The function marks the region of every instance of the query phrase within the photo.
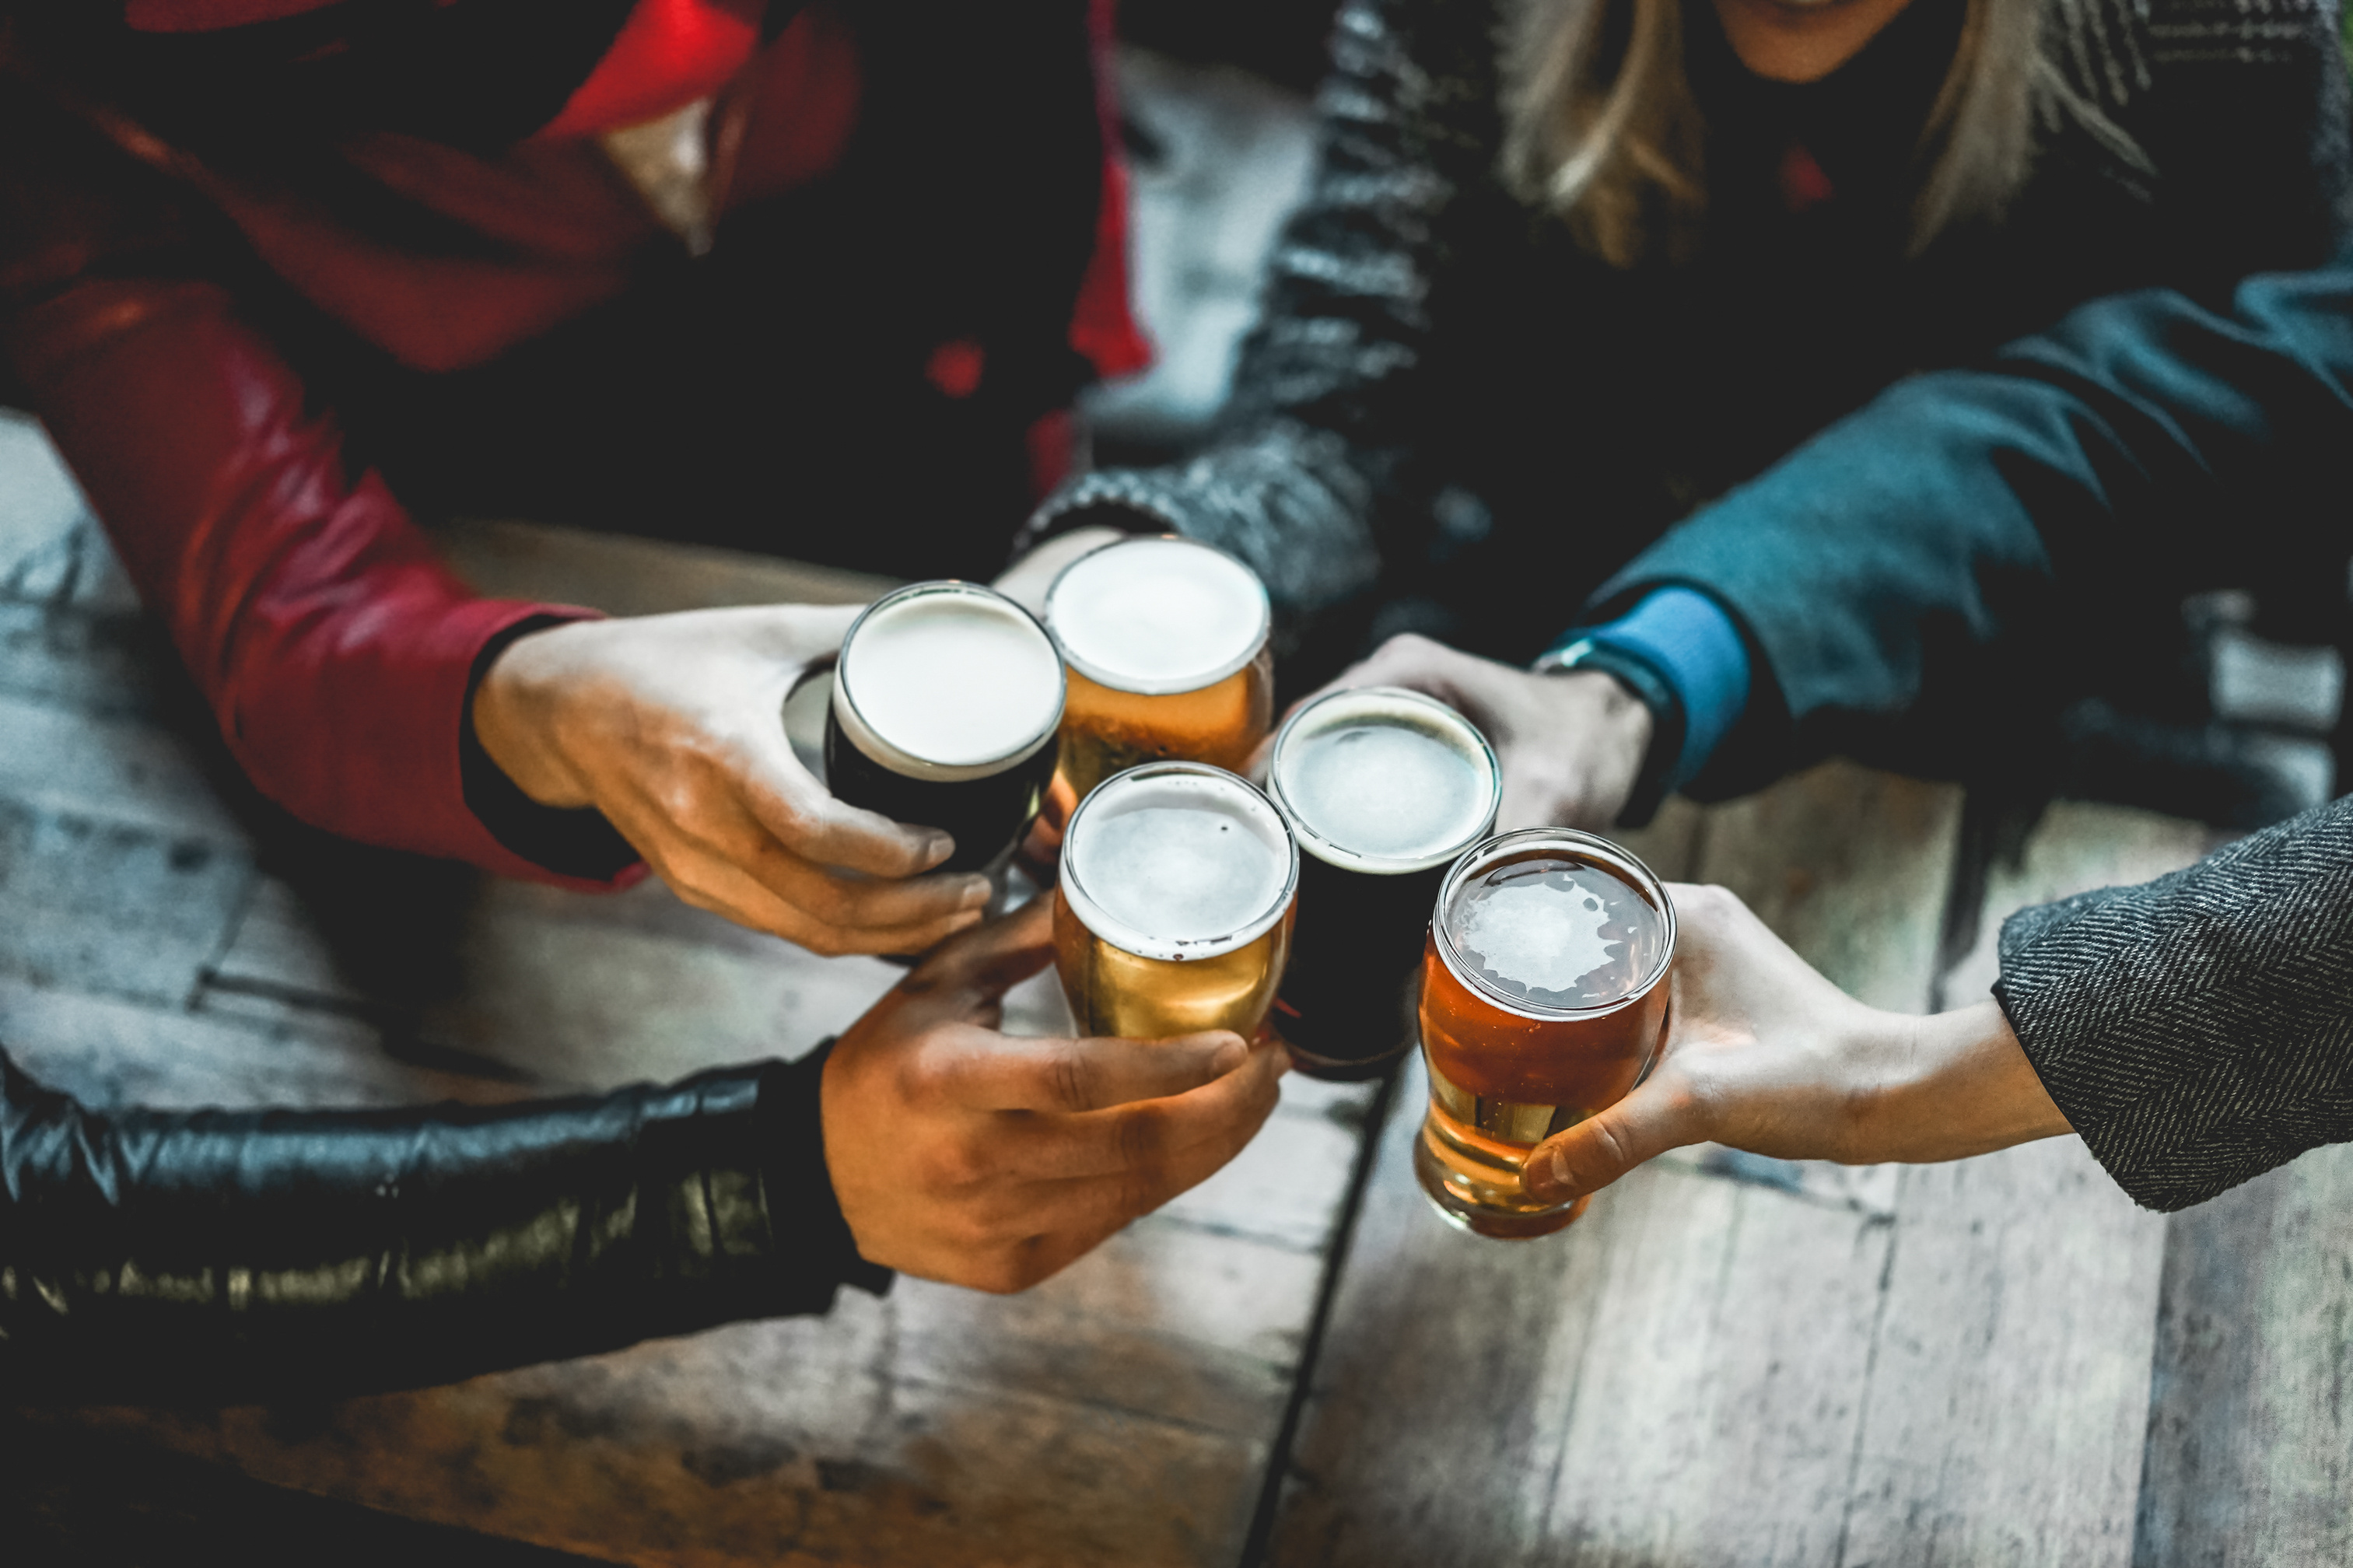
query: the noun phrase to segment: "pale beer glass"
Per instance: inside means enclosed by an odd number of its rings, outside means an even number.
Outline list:
[[[1173,535],[1120,540],[1091,551],[1060,571],[1047,593],[1044,619],[1066,661],[1069,688],[1050,819],[1059,824],[1104,779],[1128,767],[1162,760],[1188,760],[1242,773],[1271,727],[1272,715],[1271,612],[1265,588],[1249,567],[1212,546]]]
[[[1136,767],[1110,779],[1078,805],[1064,838],[1053,915],[1058,973],[1081,1033],[1153,1039],[1218,1028],[1254,1038],[1273,1000],[1288,954],[1299,861],[1295,846],[1280,815],[1250,783],[1222,769],[1174,762]]]
[[[1630,853],[1594,835],[1541,827],[1500,835],[1477,846],[1454,865],[1440,891],[1428,938],[1419,1018],[1431,1101],[1414,1150],[1416,1177],[1443,1216],[1477,1234],[1503,1237],[1539,1237],[1569,1225],[1583,1204],[1536,1201],[1521,1185],[1521,1166],[1537,1143],[1617,1101],[1640,1080],[1663,1037],[1676,930],[1673,908],[1660,881]]]
[[[1278,733],[1269,763],[1266,789],[1295,833],[1301,854],[1299,904],[1291,957],[1272,1017],[1300,1068],[1320,1078],[1361,1079],[1384,1073],[1409,1046],[1413,1034],[1405,994],[1419,966],[1431,908],[1451,864],[1493,829],[1502,778],[1495,755],[1477,728],[1449,706],[1419,692],[1378,686],[1330,692],[1295,710]]]
[[[850,626],[837,660],[824,746],[828,786],[838,798],[902,823],[939,828],[953,836],[955,850],[939,870],[997,872],[1006,865],[1039,812],[1058,756],[1055,744],[1064,697],[1064,670],[1049,635],[1025,609],[988,588],[955,580],[910,584],[875,602]]]

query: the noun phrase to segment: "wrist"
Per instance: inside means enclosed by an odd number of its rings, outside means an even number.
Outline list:
[[[1550,654],[1535,668],[1560,716],[1558,732],[1576,735],[1591,762],[1595,796],[1614,805],[1609,821],[1637,827],[1649,821],[1663,797],[1680,722],[1672,697],[1646,688],[1639,674],[1631,677],[1605,656],[1591,662],[1560,663]]]
[[[543,628],[519,638],[498,655],[475,689],[470,713],[476,739],[490,760],[534,804],[556,807],[577,807],[593,804],[593,796],[565,756],[559,740],[562,710],[575,685],[566,656],[581,637],[594,635],[600,622],[573,622]]]
[[[2047,1092],[2000,1007],[1991,1001],[1927,1017],[1878,1012],[1870,1026],[1884,1065],[1867,1120],[1887,1152],[1879,1157],[1913,1161],[1941,1161],[1983,1153],[2073,1131]]]

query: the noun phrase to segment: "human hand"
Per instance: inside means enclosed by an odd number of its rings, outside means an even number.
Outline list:
[[[1531,1195],[1557,1202],[1593,1192],[1667,1149],[1705,1141],[1773,1157],[1855,1163],[1948,1161],[2073,1131],[2042,1086],[1998,1005],[1990,1000],[1935,1017],[1896,1014],[1870,1007],[1839,990],[1774,935],[1737,897],[1720,888],[1676,885],[1670,888],[1678,923],[1668,1039],[1654,1071],[1621,1100],[1546,1141],[1527,1160],[1523,1178]]]
[[[477,733],[488,755],[532,800],[553,806],[596,806],[681,900],[823,953],[921,952],[979,920],[991,889],[978,875],[919,875],[953,851],[949,837],[933,828],[905,826],[836,800],[794,756],[781,721],[784,698],[810,662],[837,649],[859,606],[776,605],[569,623],[522,637],[501,653],[478,688],[472,710]]]
[[[1052,959],[1050,900],[1040,898],[1008,918],[954,940],[928,957],[837,1042],[822,1073],[821,1101],[826,1156],[842,1213],[867,1259],[925,1278],[1000,1293],[1021,1290],[1050,1276],[1124,1226],[1215,1173],[1246,1144],[1275,1106],[1286,1058],[1277,1045],[1249,1046],[1231,1032],[1208,1032],[1162,1041],[1014,1037],[997,1033],[1004,991]]]
[[[1093,549],[1128,536],[1123,530],[1101,524],[1080,527],[1045,540],[1000,574],[991,586],[1042,619],[1048,590],[1064,567]]]
[[[1372,657],[1347,669],[1325,689],[1388,684],[1415,689],[1453,706],[1484,732],[1497,753],[1503,777],[1497,826],[1500,831],[1544,825],[1603,830],[1614,824],[1633,791],[1651,740],[1653,721],[1649,707],[1611,676],[1597,671],[1539,675],[1465,653],[1416,634],[1402,634],[1388,640]]]

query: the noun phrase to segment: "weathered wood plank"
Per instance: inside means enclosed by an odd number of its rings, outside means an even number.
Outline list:
[[[2349,1346],[2353,1346],[2353,1146],[2323,1148],[2168,1220],[2149,1411],[2132,1562],[2139,1568],[2193,1563],[2228,1568],[2353,1563],[2353,1413],[2345,1395]]]
[[[616,615],[642,615],[706,607],[783,603],[862,604],[898,585],[893,579],[714,547],[677,544],[526,521],[465,520],[436,530],[436,538],[454,569],[486,595],[586,605]]]
[[[1277,1563],[1819,1563],[1834,1554],[1868,1384],[1871,1342],[1892,1230],[1881,1205],[1753,1182],[1710,1181],[1694,1163],[1659,1163],[1599,1197],[1586,1217],[1556,1240],[1510,1246],[1456,1236],[1428,1214],[1409,1172],[1410,1142],[1423,1110],[1418,1087],[1406,1094],[1383,1143],[1302,1423],[1268,1559]],[[1707,815],[1690,837],[1653,849],[1661,868],[1732,885],[1818,963],[1883,997],[1926,998],[1957,811],[1955,793],[1833,765]]]
[[[177,1568],[211,1548],[257,1563],[335,1563],[338,1568],[409,1568],[427,1560],[439,1568],[573,1568],[597,1560],[565,1554],[290,1492],[223,1473],[221,1468],[158,1450],[144,1442],[61,1429],[55,1422],[31,1423],[0,1411],[0,1515],[8,1521],[10,1561],[49,1568]]]
[[[1697,875],[1737,892],[1764,921],[1834,983],[1873,1005],[1916,1013],[1926,1005],[1961,801],[1960,790],[1831,762],[1708,814]]]
[[[37,984],[141,998],[172,1006],[185,1005],[234,928],[252,867],[242,853],[205,838],[38,808],[0,797],[0,973]]]
[[[88,816],[229,845],[243,842],[244,834],[186,750],[168,733],[137,719],[92,716],[0,692],[0,795],[51,811]]]
[[[0,410],[0,598],[94,610],[129,610],[137,599],[72,477],[64,469],[39,423],[14,411]]]
[[[2122,1196],[2075,1140],[2065,1138],[1957,1163],[1905,1169],[1841,1559],[1846,1563],[2123,1564],[2128,1558],[2147,1403],[2163,1225]]]
[[[2165,1230],[2161,1218],[2137,1209],[2099,1170],[2077,1139],[2048,1141],[1969,1162],[1905,1170],[1844,1553],[1848,1563],[1944,1562],[1998,1564],[2123,1564],[2131,1550]],[[2213,843],[2211,829],[2126,808],[2063,802],[2048,808],[2014,862],[1989,868],[1976,946],[1942,980],[1948,1005],[1981,1003],[1998,972],[1998,927],[2014,910],[2101,885],[2138,881],[2191,862]]]

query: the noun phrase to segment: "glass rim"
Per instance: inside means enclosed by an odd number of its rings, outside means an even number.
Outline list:
[[[1176,533],[1132,534],[1096,544],[1065,564],[1056,574],[1043,595],[1041,622],[1060,656],[1070,668],[1097,685],[1129,695],[1154,696],[1178,695],[1201,690],[1226,679],[1255,662],[1267,648],[1272,630],[1271,597],[1255,571],[1235,555],[1216,545]],[[1075,655],[1053,626],[1054,597],[1071,573],[1105,552],[1145,542],[1176,543],[1218,555],[1240,569],[1256,589],[1257,628],[1242,653],[1204,673],[1155,680],[1116,674]]]
[[[1501,768],[1493,748],[1478,726],[1451,706],[1428,695],[1401,687],[1372,686],[1342,689],[1314,699],[1289,716],[1276,732],[1266,763],[1267,792],[1293,831],[1303,851],[1339,869],[1379,875],[1402,875],[1426,870],[1455,859],[1490,837],[1500,804]],[[1476,743],[1477,754],[1485,763],[1489,805],[1478,827],[1438,851],[1419,857],[1383,857],[1349,849],[1312,828],[1283,791],[1282,763],[1287,744],[1303,722],[1336,700],[1370,698],[1403,699],[1432,711],[1441,723],[1456,724]]]
[[[1677,943],[1678,925],[1673,905],[1662,881],[1634,853],[1599,836],[1575,829],[1540,826],[1493,835],[1466,851],[1450,870],[1440,889],[1430,922],[1433,944],[1451,974],[1479,998],[1517,1016],[1542,1022],[1569,1022],[1602,1017],[1634,1006],[1648,996],[1671,969]],[[1611,1003],[1587,1007],[1556,1007],[1509,994],[1462,963],[1445,919],[1449,904],[1464,879],[1506,857],[1546,847],[1562,847],[1630,873],[1637,891],[1656,894],[1653,905],[1664,921],[1666,940],[1656,965],[1640,984]]]
[[[1127,769],[1104,780],[1080,803],[1066,825],[1056,886],[1078,920],[1096,938],[1133,956],[1168,962],[1185,962],[1221,956],[1256,941],[1282,919],[1295,898],[1300,871],[1300,848],[1282,813],[1247,778],[1211,764],[1185,761],[1164,761]],[[1265,907],[1229,932],[1207,938],[1174,939],[1153,936],[1110,914],[1084,886],[1073,850],[1088,832],[1083,825],[1091,809],[1108,795],[1171,775],[1208,779],[1239,792],[1237,798],[1253,815],[1261,814],[1280,838],[1285,858],[1285,872],[1279,889]]]
[[[847,630],[834,654],[831,712],[855,748],[878,765],[909,778],[929,782],[950,783],[993,777],[1031,757],[1059,732],[1069,686],[1057,644],[1039,620],[1018,602],[987,585],[960,579],[934,579],[906,584],[881,596],[864,607]],[[1057,695],[1051,718],[1042,729],[995,758],[971,763],[942,763],[911,752],[881,734],[860,709],[849,673],[850,649],[860,630],[877,613],[908,600],[933,595],[948,595],[985,601],[1011,610],[1041,637],[1054,658]]]

